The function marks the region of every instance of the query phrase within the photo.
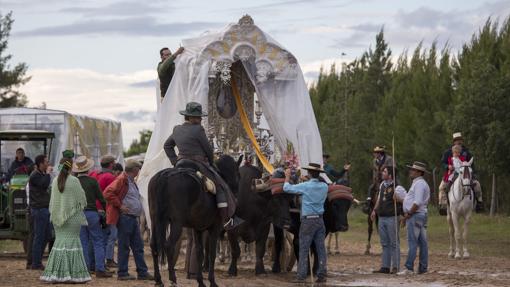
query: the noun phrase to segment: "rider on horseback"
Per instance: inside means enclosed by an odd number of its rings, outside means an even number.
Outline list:
[[[385,167],[389,167],[393,166],[393,158],[389,155],[386,154],[385,150],[385,146],[376,146],[373,150],[373,156],[374,156],[372,172],[372,184],[369,189],[369,195],[366,202],[371,202],[372,198],[372,194],[374,197],[382,181],[382,172]]]
[[[462,167],[462,162],[466,162],[466,157],[462,155],[461,154],[462,150],[462,146],[460,145],[454,145],[452,148],[452,155],[448,160],[448,169],[445,173],[443,180],[446,182],[446,186],[445,190],[448,192],[460,172],[460,168]]]
[[[453,145],[446,150],[443,154],[441,161],[442,166],[446,171],[450,170],[449,165],[450,167],[449,160],[453,155],[452,146],[458,145],[461,147],[460,156],[464,158],[465,161],[471,161],[472,156],[468,148],[463,145],[463,138],[461,132],[457,132],[453,134]],[[481,187],[479,181],[473,178],[473,189],[475,194],[476,202],[476,211],[478,212],[483,210],[482,195]],[[446,210],[447,200],[447,194],[449,187],[445,181],[442,181],[439,187],[439,198],[440,210]],[[473,171],[473,177],[475,170],[473,164],[471,167]]]
[[[182,160],[191,161],[202,173],[215,182],[216,188],[216,201],[225,229],[231,229],[242,223],[242,219],[233,216],[236,208],[233,194],[229,187],[218,173],[214,163],[213,149],[208,140],[204,129],[201,124],[202,117],[207,116],[207,114],[203,113],[201,104],[194,102],[189,102],[186,106],[186,110],[178,112],[185,117],[185,123],[174,127],[173,132],[164,144],[164,149],[173,166],[177,166]],[[175,151],[176,145],[179,151],[178,157]]]

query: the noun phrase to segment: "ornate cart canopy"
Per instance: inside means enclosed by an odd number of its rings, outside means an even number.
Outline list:
[[[293,55],[255,25],[251,17],[246,15],[237,23],[229,25],[220,32],[208,33],[196,38],[183,40],[185,51],[176,60],[176,71],[163,101],[159,107],[153,132],[139,180],[142,196],[146,199],[148,181],[159,170],[172,166],[163,151],[164,142],[172,132],[174,126],[183,123],[183,118],[177,111],[183,110],[187,102],[193,101],[201,103],[211,116],[204,123],[211,139],[221,151],[242,150],[242,143],[248,145],[253,142],[249,135],[254,123],[254,114],[257,110],[254,106],[254,97],[255,93],[276,145],[281,150],[286,150],[290,143],[299,158],[301,166],[311,162],[322,163],[322,144],[304,77],[297,61]]]

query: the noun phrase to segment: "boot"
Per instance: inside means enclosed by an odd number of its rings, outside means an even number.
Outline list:
[[[482,202],[481,198],[477,197],[475,201],[476,201],[475,210],[476,213],[482,213],[484,210],[483,202]]]
[[[238,226],[244,222],[244,220],[234,215],[235,216],[229,217],[228,214],[228,207],[221,207],[223,208],[219,208],[220,216],[225,230],[231,230]]]

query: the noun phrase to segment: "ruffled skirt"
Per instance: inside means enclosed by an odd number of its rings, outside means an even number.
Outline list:
[[[52,249],[50,253],[46,267],[40,278],[42,281],[54,283],[83,283],[91,280],[85,261],[82,247],[79,235],[83,216],[82,212],[77,212],[69,218],[65,224],[60,227],[54,227],[56,239]]]

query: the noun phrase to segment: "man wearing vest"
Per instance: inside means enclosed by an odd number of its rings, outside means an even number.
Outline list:
[[[397,274],[402,275],[409,275],[414,273],[414,264],[418,247],[419,247],[419,264],[417,272],[419,274],[427,273],[428,267],[428,242],[426,228],[427,230],[427,206],[430,199],[430,190],[429,186],[423,177],[427,171],[426,164],[416,161],[409,167],[409,175],[412,180],[412,184],[403,201],[403,208],[404,216],[402,220],[407,227],[408,251],[407,259],[405,265],[405,269]]]
[[[107,218],[110,221],[117,224],[118,234],[118,280],[152,280],[155,278],[148,272],[148,268],[144,259],[144,247],[140,232],[139,223],[139,217],[143,211],[139,190],[134,180],[139,173],[141,167],[140,163],[134,160],[126,161],[125,171],[120,175],[105,189],[104,194],[105,198],[112,208],[108,210]],[[138,275],[136,278],[128,273],[128,265],[130,248],[133,254]]]
[[[285,182],[283,188],[284,193],[298,194],[302,196],[301,211],[301,224],[299,234],[299,257],[297,275],[295,283],[305,283],[307,272],[307,268],[308,256],[311,243],[315,242],[319,265],[316,283],[321,283],[326,282],[327,270],[327,259],[325,243],[325,227],[323,218],[324,208],[324,204],[327,197],[328,189],[327,184],[319,180],[320,173],[324,173],[319,164],[311,163],[303,169],[307,170],[311,180],[299,184],[293,185],[289,183],[291,175],[291,169],[285,170]]]
[[[160,89],[161,95],[160,93],[161,98],[164,98],[175,71],[175,65],[174,61],[178,55],[184,51],[184,47],[180,47],[173,55],[167,47],[163,47],[160,51],[161,62],[158,65],[157,70],[160,83]]]

